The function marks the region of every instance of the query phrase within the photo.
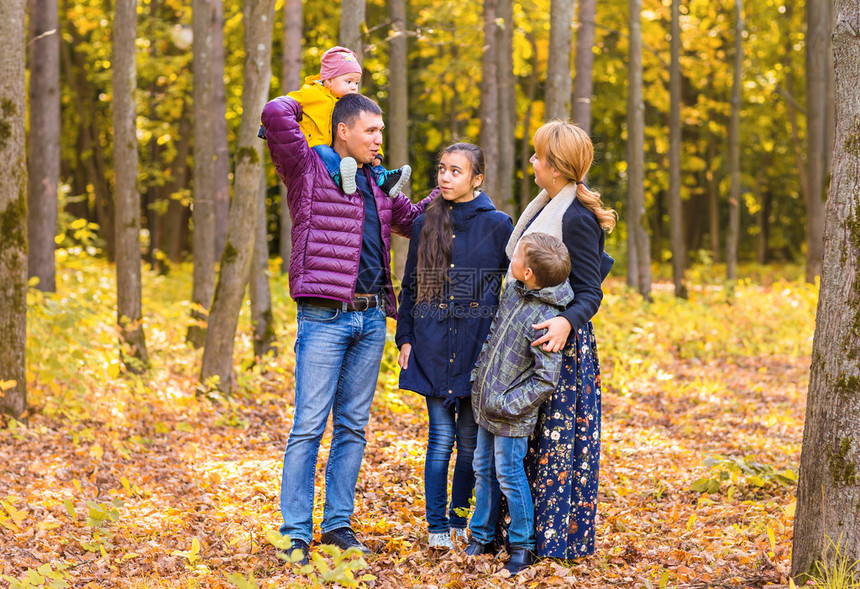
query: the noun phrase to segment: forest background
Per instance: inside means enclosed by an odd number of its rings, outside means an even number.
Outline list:
[[[544,561],[522,579],[531,586],[633,587],[788,586],[799,460],[823,242],[823,204],[833,138],[833,81],[825,3],[606,0],[523,2],[318,1],[132,2],[60,1],[53,25],[49,0],[31,0],[29,37],[30,288],[27,292],[27,365],[23,378],[0,381],[7,400],[26,382],[26,401],[0,434],[6,473],[0,485],[0,542],[7,557],[0,570],[11,586],[314,586],[318,584],[461,587],[512,582],[492,575],[496,562],[427,553],[421,477],[426,419],[420,399],[398,390],[394,343],[386,346],[357,506],[356,528],[378,553],[366,560],[333,551],[300,572],[277,558],[277,484],[291,413],[295,309],[287,294],[288,220],[263,143],[253,136],[262,102],[298,87],[303,77],[317,72],[322,51],[338,43],[355,48],[363,57],[363,91],[386,109],[388,167],[411,163],[415,198],[432,189],[436,152],[451,140],[474,140],[488,153],[487,193],[514,218],[536,192],[528,162],[532,132],[549,117],[571,118],[590,130],[597,156],[588,181],[621,216],[606,245],[617,261],[597,323],[604,378],[604,441],[597,554],[575,563]],[[47,38],[57,41],[56,90],[37,85],[45,58],[33,53]],[[51,94],[58,102],[55,132],[38,117]],[[120,132],[137,138],[133,165],[120,150]],[[219,292],[236,303],[218,312],[214,275],[219,268]],[[46,190],[41,174],[54,165],[57,191]],[[405,250],[395,243],[395,276]],[[195,83],[191,71],[208,75],[205,87]],[[3,220],[4,239],[18,234]],[[250,275],[250,305],[241,302]],[[133,66],[131,92],[122,76]],[[829,572],[811,569],[819,583]]]
[[[806,152],[804,12],[802,6],[776,0],[766,0],[745,6],[740,121],[741,168],[739,258],[743,261],[803,262],[806,250],[804,197],[801,185]],[[434,184],[432,172],[439,148],[458,138],[478,142],[481,137],[482,81],[483,13],[479,2],[459,2],[449,7],[410,1],[404,33],[407,41],[408,120],[395,120],[390,111],[391,74],[389,56],[394,32],[386,3],[369,1],[362,29],[364,74],[362,91],[385,107],[387,130],[408,128],[407,161],[414,167],[413,192],[423,196]],[[175,0],[139,3],[137,118],[145,259],[152,264],[163,256],[177,263],[192,250],[188,223],[173,216],[190,217],[191,191],[192,87],[191,6]],[[735,20],[732,3],[693,1],[680,5],[681,143],[684,252],[691,261],[723,262],[729,216],[730,170],[728,143],[732,90]],[[62,52],[62,231],[79,218],[98,223],[102,249],[112,259],[110,190],[114,169],[111,146],[111,14],[103,2],[64,2],[61,10]],[[596,2],[592,68],[593,78],[590,125],[597,158],[589,179],[623,220],[607,245],[623,271],[626,255],[627,134],[628,8],[626,0]],[[555,81],[547,79],[550,35],[550,2],[514,2],[510,31],[515,99],[508,115],[513,119],[514,164],[487,182],[505,192],[502,196],[490,191],[501,207],[516,215],[535,192],[528,163],[531,135],[546,117],[545,96]],[[644,135],[644,198],[653,260],[669,261],[669,84],[671,3],[644,1],[641,14]],[[224,2],[224,74],[228,146],[234,146],[242,111],[243,23],[241,2]],[[338,42],[340,4],[309,0],[298,7],[304,19],[300,77],[318,73],[321,53]],[[285,83],[284,58],[284,34],[274,36],[270,99],[296,87],[296,80]],[[266,199],[270,252],[280,252],[279,199],[272,189]],[[279,0],[274,29],[283,32],[286,11]],[[266,165],[266,187],[278,186],[272,165]],[[571,96],[561,114],[571,115]],[[71,240],[73,230],[58,232]]]

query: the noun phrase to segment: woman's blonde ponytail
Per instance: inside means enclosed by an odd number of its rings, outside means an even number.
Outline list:
[[[599,193],[588,188],[583,181],[593,161],[593,145],[587,133],[575,124],[560,120],[553,120],[540,127],[535,133],[534,142],[536,154],[569,181],[577,182],[577,199],[585,206],[594,213],[601,227],[610,232],[615,226],[618,214],[613,210],[604,206]]]

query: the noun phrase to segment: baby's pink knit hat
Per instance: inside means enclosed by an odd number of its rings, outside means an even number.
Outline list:
[[[321,60],[320,80],[328,80],[349,73],[356,73],[361,74],[362,70],[357,57],[352,51],[344,47],[339,46],[335,46],[324,53]]]

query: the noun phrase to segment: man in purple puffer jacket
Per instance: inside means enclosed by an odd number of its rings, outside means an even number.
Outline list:
[[[353,157],[358,164],[355,193],[346,196],[334,182],[316,152],[309,148],[299,126],[302,114],[301,106],[290,98],[280,97],[268,103],[262,112],[262,123],[270,153],[278,174],[287,187],[287,200],[292,222],[292,252],[289,265],[289,292],[297,303],[297,323],[295,379],[295,413],[284,457],[280,504],[284,522],[280,533],[288,535],[306,563],[313,530],[314,476],[320,443],[330,411],[333,416],[333,433],[325,477],[326,498],[321,529],[321,542],[345,549],[352,547],[368,552],[351,528],[356,483],[366,442],[365,433],[386,337],[386,315],[395,316],[396,304],[390,273],[390,231],[409,237],[414,219],[421,214],[430,198],[414,205],[403,193],[391,199],[370,179],[369,166],[380,150],[384,125],[381,110],[375,102],[359,94],[347,94],[338,100],[332,116],[333,148],[342,158]]]

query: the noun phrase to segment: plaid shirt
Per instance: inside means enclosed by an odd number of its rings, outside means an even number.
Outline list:
[[[541,346],[531,346],[531,342],[543,334],[530,326],[555,317],[567,307],[574,297],[569,281],[565,281],[559,285],[538,290],[527,290],[520,281],[509,283],[502,294],[500,306],[472,374],[472,407],[476,422],[492,434],[507,437],[525,437],[531,434],[535,426],[540,406],[556,390],[561,370],[561,352],[545,352]]]

